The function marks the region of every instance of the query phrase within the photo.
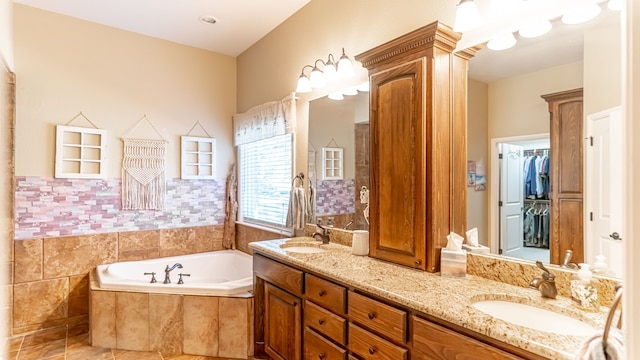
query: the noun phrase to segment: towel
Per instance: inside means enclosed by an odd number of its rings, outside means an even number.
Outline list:
[[[612,327],[609,331],[606,348],[603,343],[603,338],[602,333],[597,333],[584,341],[576,358],[578,360],[620,360],[624,359],[624,354],[623,337],[622,333],[618,328]]]
[[[304,187],[300,186],[293,186],[290,193],[289,205],[286,223],[286,227],[290,227],[296,230],[300,230],[304,229],[305,224],[305,220],[307,213],[307,201],[305,192]]]

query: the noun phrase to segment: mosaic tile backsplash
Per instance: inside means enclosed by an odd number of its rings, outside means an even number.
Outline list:
[[[167,180],[165,209],[160,211],[138,210],[121,210],[120,178],[98,179],[57,179],[53,178],[16,176],[15,205],[16,224],[14,237],[18,240],[23,239],[68,236],[142,230],[148,230],[224,224],[225,180],[193,180],[173,179]]]
[[[339,180],[318,180],[316,186],[316,216],[340,214],[353,213],[355,212],[355,183],[354,179],[343,179]]]

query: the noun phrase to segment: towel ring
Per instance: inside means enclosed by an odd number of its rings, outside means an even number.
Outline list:
[[[292,186],[294,186],[297,179],[301,181],[302,184],[304,184],[304,179],[305,177],[303,173],[301,171],[299,174],[295,176],[292,180]]]
[[[621,300],[622,296],[622,285],[618,285],[616,288],[616,293],[608,314],[602,338],[602,343],[606,353],[606,347],[610,329],[615,312]],[[621,327],[622,317],[622,313],[621,311],[617,326],[616,326],[619,330]]]

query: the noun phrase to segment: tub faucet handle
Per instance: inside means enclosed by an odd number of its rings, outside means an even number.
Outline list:
[[[184,284],[182,277],[185,276],[190,276],[190,274],[180,273],[179,272],[179,277],[178,284]]]
[[[150,283],[156,283],[157,281],[155,277],[156,272],[145,272],[144,275],[151,275],[151,279]]]

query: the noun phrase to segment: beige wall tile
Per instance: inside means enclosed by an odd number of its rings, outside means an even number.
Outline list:
[[[116,347],[120,349],[130,350],[149,351],[149,294],[118,292],[116,295],[116,332],[117,336],[116,343]]]
[[[43,279],[43,239],[31,239],[27,240],[14,241],[15,251],[15,270],[14,279],[15,283],[19,283]]]
[[[218,320],[217,316],[219,307],[218,298],[214,297],[184,296],[184,325],[185,323],[183,350],[185,354],[200,355],[218,357]]]
[[[70,316],[89,315],[89,295],[81,295],[79,296],[68,296],[68,315]]]
[[[219,298],[219,311],[218,315],[219,321],[219,357],[228,358],[239,358],[246,359],[248,352],[249,331],[248,322],[248,307],[249,303],[248,299],[240,298]]]
[[[255,241],[278,239],[284,237],[277,233],[263,230],[239,224],[236,224],[236,248],[239,250],[249,254],[252,254],[251,250],[248,247],[248,243]]]
[[[224,225],[215,225],[211,226],[205,226],[197,227],[193,228],[195,233],[196,249],[197,252],[203,252],[214,251],[223,249],[222,242],[223,235],[224,229]]]
[[[44,278],[46,279],[87,273],[100,264],[112,263],[117,261],[116,249],[117,241],[117,233],[109,233],[107,234],[101,234],[81,236],[76,236],[44,239]]]
[[[13,323],[14,327],[18,327],[42,323],[53,320],[67,318],[68,305],[66,299],[69,289],[68,277],[59,279],[45,280],[14,285],[14,302]]]
[[[116,347],[116,307],[115,292],[107,291],[92,291],[90,295],[91,304],[90,309],[91,342],[92,346],[98,347],[111,348]]]
[[[160,230],[149,230],[147,231],[141,231],[123,232],[118,234],[118,261],[128,261],[155,258],[159,257],[160,236],[161,232]]]
[[[164,355],[173,355],[182,353],[183,339],[183,296],[179,295],[149,294],[149,312],[150,350],[159,351]]]
[[[165,229],[161,230],[160,245],[160,257],[180,255],[195,253],[196,248],[195,243],[195,237],[189,235],[189,228],[177,228],[173,229]]]
[[[88,274],[70,276],[69,279],[70,290],[69,291],[69,296],[77,296],[88,295],[89,291],[89,274]]]

